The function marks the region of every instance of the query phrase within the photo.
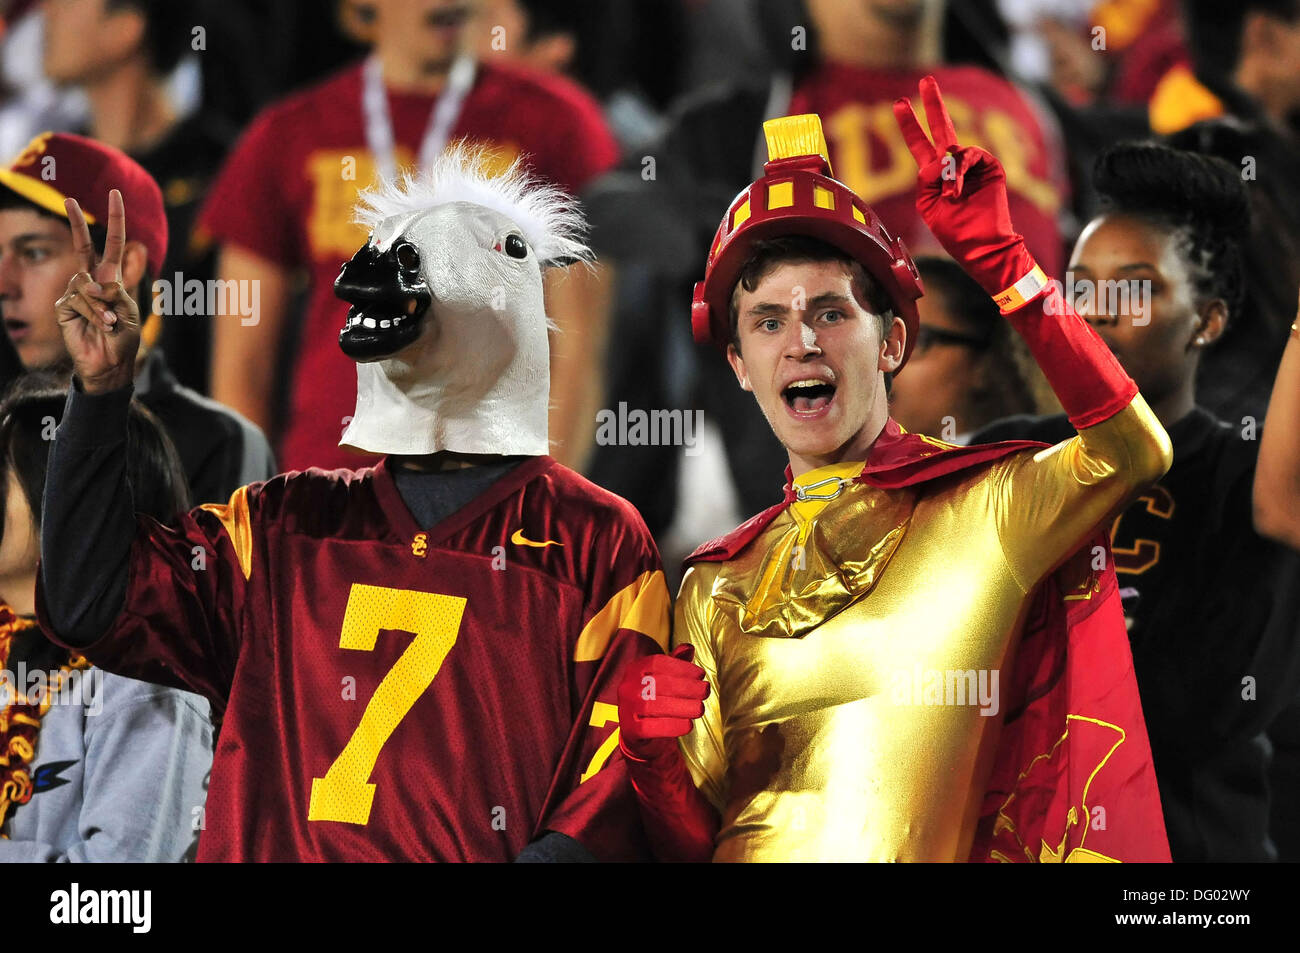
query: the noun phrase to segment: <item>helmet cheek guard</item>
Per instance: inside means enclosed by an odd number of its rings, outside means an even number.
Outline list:
[[[704,296],[705,282],[695,282],[691,311],[692,330],[694,339],[699,343],[705,344],[714,343],[710,307]],[[719,342],[719,346],[725,349],[726,342]]]
[[[916,301],[923,293],[920,275],[902,240],[892,237],[874,211],[846,186],[833,178],[819,116],[810,114],[770,120],[764,124],[769,153],[763,176],[736,196],[718,228],[709,255],[704,280],[695,285],[692,304],[692,327],[695,341],[725,350],[730,342],[729,303],[736,281],[756,242],[784,236],[799,235],[815,238],[841,250],[860,263],[884,289],[908,329],[900,371],[912,351],[919,322]]]

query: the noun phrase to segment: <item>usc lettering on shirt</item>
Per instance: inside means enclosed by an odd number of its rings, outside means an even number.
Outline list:
[[[835,176],[864,198],[916,254],[941,251],[915,209],[916,166],[893,116],[892,103],[900,97],[915,99],[917,84],[924,74],[933,73],[939,82],[960,142],[985,149],[997,157],[1006,171],[1012,218],[1037,260],[1049,274],[1060,272],[1064,258],[1057,218],[1068,192],[1062,151],[1048,121],[1010,82],[976,67],[938,67],[931,70],[880,71],[828,63],[808,75],[795,87],[788,113],[817,112],[822,118]]]
[[[870,104],[851,103],[823,117],[835,175],[869,204],[913,188],[916,180],[916,165],[899,130],[890,101]],[[1027,198],[1046,215],[1056,215],[1062,204],[1055,185],[1030,170],[1030,152],[1025,146],[1021,127],[1010,114],[996,109],[979,109],[961,98],[945,95],[945,101],[960,143],[982,148],[996,156],[1006,171],[1008,189]],[[919,99],[915,105],[921,114]]]

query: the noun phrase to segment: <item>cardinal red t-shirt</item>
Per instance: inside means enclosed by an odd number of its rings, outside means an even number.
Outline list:
[[[356,401],[356,365],[339,349],[338,338],[349,307],[332,293],[341,266],[367,241],[367,231],[351,222],[358,192],[372,184],[377,169],[366,143],[359,64],[264,111],[244,134],[212,189],[199,224],[217,243],[231,243],[286,269],[308,269],[309,283],[305,317],[298,331],[286,419],[277,456],[284,469],[364,467],[376,459],[337,447]],[[575,193],[617,161],[617,146],[593,98],[570,81],[512,66],[483,62],[450,137],[490,145],[502,169],[521,153],[537,175]],[[390,92],[388,96],[399,168],[413,165],[437,97]]]
[[[996,155],[1006,170],[1012,222],[1024,237],[1031,252],[1049,275],[1059,275],[1065,260],[1057,217],[1069,189],[1061,147],[1047,120],[1011,83],[981,68],[965,66],[901,70],[879,70],[825,63],[798,84],[788,110],[789,114],[819,113],[828,142],[834,175],[871,205],[894,234],[901,236],[913,254],[944,253],[915,210],[916,164],[906,145],[893,112],[892,103],[900,97],[910,98],[924,126],[926,121],[917,89],[924,75],[936,76],[960,144],[978,146]]]

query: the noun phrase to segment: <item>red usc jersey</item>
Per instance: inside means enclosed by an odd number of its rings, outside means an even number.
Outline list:
[[[795,89],[788,113],[816,113],[822,117],[835,176],[875,209],[893,233],[903,239],[914,254],[944,253],[915,210],[917,169],[893,114],[892,103],[900,97],[916,98],[919,80],[932,73],[939,82],[960,143],[982,147],[996,156],[1006,170],[1011,217],[1039,264],[1051,275],[1063,272],[1064,256],[1057,218],[1068,189],[1063,152],[1050,120],[1009,82],[983,69],[970,66],[939,66],[913,70],[877,70],[827,63],[806,76]]]
[[[367,230],[352,221],[359,191],[371,185],[378,169],[367,145],[362,110],[362,68],[356,65],[265,110],[255,119],[232,152],[210,192],[198,224],[217,243],[234,245],[289,271],[305,270],[309,279],[305,315],[298,334],[286,420],[277,458],[286,469],[371,466],[377,460],[337,446],[356,403],[355,365],[337,346],[349,306],[332,293],[341,266],[367,241]],[[501,171],[521,155],[534,174],[575,194],[618,161],[618,147],[594,98],[571,81],[489,59],[483,62],[450,137],[488,146]],[[388,91],[397,165],[412,168],[437,97]]]
[[[224,714],[199,847],[199,861],[511,860],[542,830],[556,830],[578,839],[600,859],[638,859],[643,842],[626,768],[617,749],[616,677],[624,662],[667,645],[669,598],[656,548],[634,508],[544,456],[528,459],[434,529],[419,527],[399,495],[386,458],[374,469],[294,472],[238,490],[227,504],[198,506],[173,531],[142,515],[132,548],[126,608],[111,631],[84,654],[111,672],[198,691]]]

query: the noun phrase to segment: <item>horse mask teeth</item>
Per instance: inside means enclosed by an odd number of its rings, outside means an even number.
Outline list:
[[[351,305],[347,322],[340,335],[340,347],[352,360],[369,361],[391,356],[410,345],[419,337],[423,320],[432,301],[432,295],[419,267],[418,250],[408,242],[397,242],[382,252],[369,240],[343,267],[334,285],[336,295]]]
[[[543,304],[542,272],[549,264],[591,258],[580,237],[585,224],[572,197],[528,177],[517,164],[496,176],[491,154],[459,143],[418,177],[380,185],[362,195],[357,220],[371,231],[368,242],[343,267],[335,283],[336,294],[351,305],[339,337],[340,348],[357,363],[357,405],[340,443],[373,453],[419,455],[444,452],[533,456],[548,453],[549,358],[548,323]]]

